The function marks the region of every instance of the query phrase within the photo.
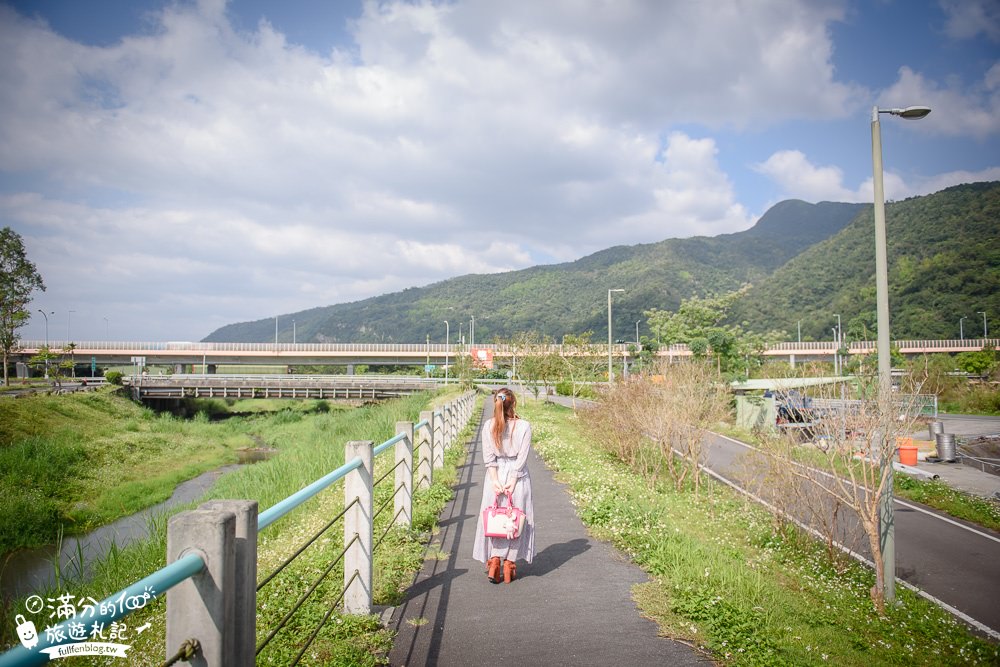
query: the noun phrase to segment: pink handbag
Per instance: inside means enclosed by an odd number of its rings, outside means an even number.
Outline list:
[[[524,526],[525,514],[521,509],[513,506],[512,499],[509,494],[499,494],[496,498],[493,505],[486,507],[483,511],[484,536],[488,537],[512,539],[519,537]],[[501,497],[507,497],[507,505],[502,507],[498,504]]]

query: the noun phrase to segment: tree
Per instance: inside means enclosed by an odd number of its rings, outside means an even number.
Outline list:
[[[20,340],[17,332],[28,320],[30,316],[28,305],[35,290],[44,291],[45,286],[33,263],[27,259],[25,248],[21,237],[9,227],[4,227],[0,232],[0,348],[2,356],[4,384],[9,386],[9,376],[8,361],[10,354],[17,349]]]
[[[728,410],[729,397],[727,385],[717,381],[715,370],[704,361],[692,360],[671,364],[661,360],[652,374],[632,377],[626,381],[609,385],[603,393],[601,402],[585,412],[584,422],[601,446],[643,474],[653,486],[665,473],[679,491],[689,480],[697,496],[701,483],[700,468],[704,462],[704,442],[707,431],[724,418]]]
[[[29,359],[28,364],[37,369],[44,369],[45,378],[49,380],[50,372],[50,367],[57,365],[60,359],[60,355],[52,350],[47,346],[42,346],[35,355]]]
[[[748,464],[748,469],[760,472],[758,495],[785,515],[793,517],[824,536],[830,548],[836,543],[851,545],[860,530],[867,542],[876,575],[876,583],[870,594],[878,612],[883,613],[886,576],[893,576],[883,570],[881,533],[879,519],[880,505],[887,490],[898,439],[912,433],[920,409],[913,395],[891,394],[886,408],[870,397],[877,396],[878,377],[872,375],[857,379],[859,399],[844,401],[833,387],[820,397],[841,400],[839,407],[813,411],[810,427],[814,442],[804,447],[792,433],[760,433],[760,448]]]
[[[996,352],[991,346],[987,345],[980,351],[972,351],[959,353],[955,358],[955,365],[964,372],[976,375],[987,375],[997,366],[997,359]]]
[[[568,374],[571,385],[571,394],[573,398],[573,408],[576,409],[575,400],[579,393],[579,386],[585,379],[592,380],[596,375],[596,366],[602,364],[603,360],[600,352],[592,341],[593,331],[587,331],[582,334],[568,334],[563,337],[562,352],[560,360],[564,378]]]
[[[548,386],[559,377],[562,365],[550,338],[531,332],[523,332],[514,335],[506,344],[510,347],[516,361],[517,376],[512,380],[518,380],[526,383],[537,400],[540,390],[548,395]],[[497,339],[497,344],[504,344],[501,340]]]
[[[783,332],[769,332],[763,335],[750,333],[740,326],[723,324],[733,306],[751,287],[746,285],[741,289],[717,296],[693,297],[683,300],[676,313],[654,309],[645,312],[651,330],[666,344],[685,343],[696,358],[714,357],[717,372],[741,376],[749,374],[750,369],[759,367],[763,361],[763,352],[771,340],[780,338]]]

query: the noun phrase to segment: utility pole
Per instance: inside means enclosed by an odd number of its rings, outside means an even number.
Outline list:
[[[611,302],[611,296],[612,292],[624,292],[625,290],[620,288],[608,290],[608,383],[613,383],[612,355],[612,325]]]

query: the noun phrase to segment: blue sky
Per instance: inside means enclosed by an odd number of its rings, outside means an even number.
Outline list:
[[[31,306],[49,312],[49,339],[197,340],[222,325],[354,300],[468,273],[500,271],[575,259],[605,247],[744,230],[778,200],[871,201],[871,107],[931,106],[931,116],[917,122],[882,116],[887,199],[902,199],[966,182],[1000,179],[1000,1],[938,0],[691,2],[569,0],[551,1],[360,2],[231,0],[141,1],[0,0],[0,222],[20,232],[48,287]],[[32,340],[44,337],[44,319],[38,314],[21,333]]]

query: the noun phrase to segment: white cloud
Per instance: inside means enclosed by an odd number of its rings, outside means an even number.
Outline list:
[[[755,169],[780,185],[783,190],[782,198],[796,198],[811,202],[829,201],[867,203],[872,201],[874,194],[872,178],[865,179],[856,189],[852,190],[844,184],[844,174],[839,168],[832,166],[815,166],[801,151],[787,150],[774,153],[763,163],[755,165]],[[883,188],[886,200],[895,200],[933,193],[954,185],[974,182],[1000,180],[1000,167],[992,167],[977,172],[965,171],[955,171],[907,182],[899,175],[891,171],[883,172]]]
[[[953,39],[971,39],[981,33],[994,42],[1000,41],[1000,4],[993,0],[941,0],[940,5],[946,16],[945,33]]]
[[[870,93],[834,74],[830,25],[843,19],[843,3],[777,0],[736,3],[562,1],[498,3],[486,0],[439,3],[367,2],[351,29],[355,41],[321,53],[291,43],[266,20],[247,33],[233,29],[223,0],[172,3],[152,16],[151,30],[106,46],[83,46],[0,5],[0,168],[23,192],[8,184],[0,204],[0,224],[10,224],[29,238],[50,288],[44,298],[63,299],[64,309],[117,310],[146,337],[199,338],[224,323],[364,297],[465,273],[497,271],[577,257],[611,245],[735,231],[753,223],[720,159],[722,133],[765,130],[792,118],[847,118]],[[834,167],[805,169],[805,156],[775,155],[760,170],[792,190],[843,199],[855,196]],[[942,109],[970,98],[905,70],[887,98],[929,92]],[[997,72],[991,74],[971,101],[981,112],[971,123],[978,133],[995,131]]]
[[[755,166],[756,170],[780,184],[789,197],[801,199],[812,202],[823,201],[838,201],[849,202],[857,200],[857,195],[843,186],[843,171],[835,166],[816,166],[810,163],[805,154],[796,150],[783,150],[773,154],[765,161]]]
[[[879,96],[879,108],[905,107],[912,105],[928,106],[933,112],[918,123],[913,123],[914,131],[925,131],[948,136],[962,136],[985,137],[1000,132],[1000,61],[986,72],[981,82],[969,89],[960,89],[957,84],[947,84],[943,86],[906,67],[900,68],[897,81]]]

